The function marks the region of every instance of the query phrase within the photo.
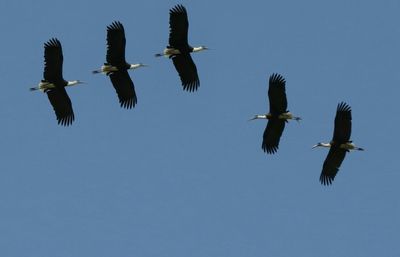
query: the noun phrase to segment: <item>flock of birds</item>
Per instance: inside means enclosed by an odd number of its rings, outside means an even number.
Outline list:
[[[66,81],[63,77],[62,72],[63,58],[62,47],[59,39],[53,38],[44,44],[44,56],[45,60],[43,78],[37,86],[30,88],[31,92],[38,90],[46,93],[56,115],[58,124],[65,126],[71,125],[75,119],[71,101],[64,88],[84,83],[78,80]],[[107,45],[106,62],[97,70],[93,71],[93,74],[101,73],[109,76],[112,84],[117,94],[121,107],[128,109],[135,107],[137,99],[133,82],[127,70],[133,70],[147,65],[141,63],[131,64],[125,60],[125,51],[126,41],[124,28],[121,22],[116,21],[107,27]],[[197,90],[200,84],[196,66],[190,53],[209,49],[205,46],[193,47],[188,44],[188,30],[189,24],[186,8],[182,5],[177,5],[169,11],[170,16],[169,23],[170,27],[169,36],[169,44],[163,52],[155,55],[157,57],[167,57],[172,60],[180,78],[183,90],[193,92]],[[268,122],[263,135],[262,150],[268,154],[273,154],[277,152],[282,134],[286,123],[290,120],[301,121],[300,117],[295,116],[287,110],[287,102],[285,85],[286,81],[281,75],[275,73],[270,76],[268,94],[270,108],[268,114],[256,115],[251,120],[267,118]],[[350,106],[342,101],[337,107],[332,140],[328,143],[318,143],[314,147],[326,147],[331,148],[324,162],[320,178],[321,185],[331,185],[346,154],[351,150],[364,150],[356,146],[350,141],[352,116]]]
[[[269,87],[268,91],[269,105],[269,113],[261,115],[256,115],[250,120],[261,119],[269,119],[263,135],[262,149],[269,154],[273,154],[277,152],[282,134],[286,123],[290,120],[300,121],[301,118],[295,116],[287,110],[287,101],[285,85],[286,83],[285,79],[280,74],[272,74],[269,79]],[[312,147],[325,147],[330,148],[329,152],[324,162],[320,178],[321,185],[331,185],[348,151],[353,150],[363,151],[364,149],[356,146],[350,139],[351,133],[351,122],[352,120],[351,109],[349,105],[343,102],[340,102],[337,107],[334,125],[334,131],[332,140],[328,143],[324,143],[320,142]]]

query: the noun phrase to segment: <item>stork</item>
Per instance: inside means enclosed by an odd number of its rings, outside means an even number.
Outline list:
[[[131,69],[133,70],[147,65],[141,63],[135,64],[127,63],[125,59],[125,51],[126,41],[124,28],[121,22],[115,20],[111,25],[107,26],[107,46],[106,63],[98,70],[93,71],[92,74],[103,73],[110,77],[111,82],[118,96],[120,105],[122,107],[128,109],[135,107],[137,100],[134,84],[127,71]]]
[[[294,120],[299,121],[302,119],[300,117],[296,117],[291,113],[287,109],[287,101],[285,89],[286,80],[279,74],[275,73],[270,76],[269,81],[268,98],[269,96],[269,113],[261,115],[256,115],[250,120],[261,119],[269,119],[263,135],[262,149],[268,154],[272,154],[276,153],[279,147],[279,142],[285,126],[285,123],[289,120]]]
[[[71,101],[64,87],[77,85],[84,83],[78,80],[68,81],[63,79],[62,71],[63,59],[62,47],[60,42],[57,38],[53,38],[44,44],[44,57],[45,61],[44,74],[43,72],[44,79],[35,87],[30,88],[31,92],[38,90],[46,93],[57,117],[58,124],[65,126],[71,125],[74,120],[74,114]]]
[[[364,149],[356,146],[350,141],[351,131],[351,122],[352,118],[350,106],[344,102],[338,103],[334,125],[334,129],[333,138],[329,143],[323,143],[321,142],[313,146],[313,148],[318,147],[326,147],[330,148],[329,152],[323,164],[322,172],[320,176],[320,180],[321,184],[326,185],[331,185],[344,159],[347,152],[354,150],[363,151]]]
[[[169,45],[164,49],[163,53],[157,54],[154,56],[159,57],[164,56],[172,59],[174,65],[180,77],[183,89],[190,92],[196,91],[200,85],[199,79],[196,66],[190,54],[193,52],[198,52],[209,49],[205,46],[192,47],[188,43],[188,31],[189,23],[186,8],[182,5],[177,5],[169,11],[170,16],[169,23],[170,27],[169,38]]]

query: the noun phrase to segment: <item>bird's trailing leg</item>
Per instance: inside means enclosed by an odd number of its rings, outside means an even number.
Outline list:
[[[102,71],[100,70],[95,70],[91,72],[94,74],[102,73]]]
[[[294,117],[291,119],[295,120],[299,123],[301,119],[302,121],[302,118],[300,117]]]

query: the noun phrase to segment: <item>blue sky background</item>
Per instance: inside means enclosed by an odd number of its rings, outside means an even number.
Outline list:
[[[400,62],[400,1],[311,1],[182,1],[189,13],[189,40],[192,45],[206,45],[214,50],[193,55],[202,85],[197,93],[187,93],[182,90],[178,76],[170,60],[153,56],[167,45],[169,11],[178,1],[32,1],[2,0],[0,4],[0,20],[2,27],[0,74],[2,92],[0,96],[1,137],[0,142],[0,257],[129,256],[152,257],[244,257],[334,256],[353,257],[400,256],[400,220],[398,149]],[[86,81],[86,85],[68,89],[77,120],[68,128],[58,126],[46,95],[27,90],[43,77],[43,43],[52,37],[60,38],[64,53],[64,77],[69,80],[78,79]],[[142,62],[151,66],[131,72],[138,96],[138,105],[132,110],[121,109],[109,79],[90,72],[105,62],[106,28],[114,19],[124,23],[127,40],[126,59],[133,63]],[[332,187],[321,186],[318,180],[327,151],[323,149],[310,150],[316,142],[331,140],[336,106],[339,101],[349,102],[353,111],[353,140],[367,151],[348,154]],[[277,155],[268,156],[260,150],[265,121],[246,121],[253,115],[268,112],[267,79],[275,71],[286,77],[289,110],[304,119],[301,123],[291,122],[286,126]]]

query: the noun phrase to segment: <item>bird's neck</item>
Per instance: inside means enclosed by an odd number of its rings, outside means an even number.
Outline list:
[[[330,148],[331,146],[331,144],[329,143],[321,143],[317,146]]]
[[[255,115],[255,119],[268,119],[268,117],[269,119],[268,114],[263,114],[265,115]]]
[[[200,47],[193,47],[193,52],[199,52],[204,50],[206,49],[202,46],[198,46]]]
[[[80,83],[79,82],[78,80],[74,80],[72,81],[68,81],[67,86],[74,86]]]
[[[134,69],[132,70],[139,68],[139,67],[143,67],[145,65],[141,64],[130,64],[129,70],[130,69]]]

